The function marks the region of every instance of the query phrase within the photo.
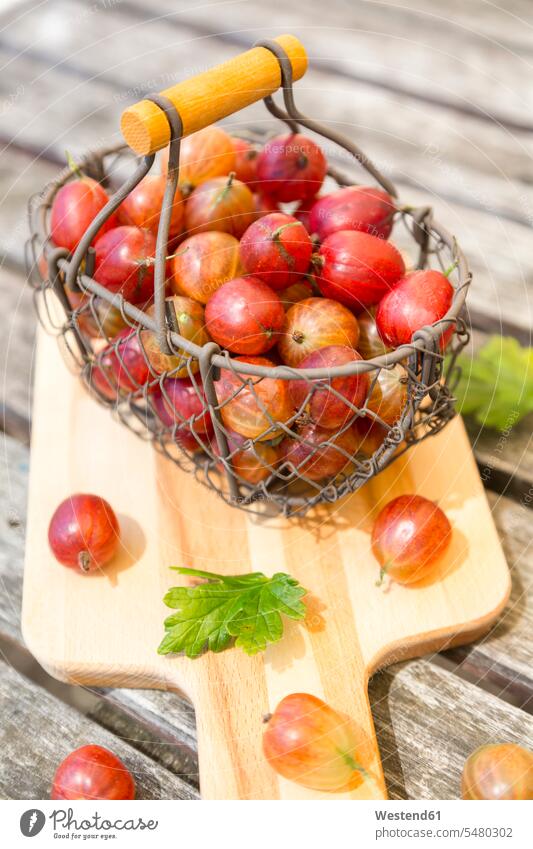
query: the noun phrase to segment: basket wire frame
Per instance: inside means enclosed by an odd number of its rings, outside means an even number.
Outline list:
[[[453,269],[449,276],[455,291],[450,309],[440,321],[415,333],[411,343],[379,356],[332,368],[295,369],[285,365],[264,366],[234,360],[214,342],[198,345],[181,335],[172,300],[166,297],[165,269],[171,213],[179,176],[181,120],[172,102],[159,95],[148,96],[165,114],[170,126],[169,164],[156,242],[153,304],[150,312],[111,292],[94,279],[93,238],[126,197],[152,169],[155,155],[142,157],[90,225],[73,254],[54,246],[49,237],[49,215],[56,192],[73,176],[69,167],[29,202],[30,239],[27,244],[27,263],[39,318],[48,331],[55,334],[72,371],[80,375],[93,397],[113,411],[120,421],[231,504],[252,512],[302,515],[319,503],[332,503],[353,492],[417,442],[441,430],[455,413],[452,389],[457,377],[456,357],[470,337],[462,313],[471,276],[456,239],[434,221],[431,207],[414,208],[397,205],[395,227],[402,222],[417,248],[416,268]],[[275,41],[258,43],[275,54],[280,64],[285,110],[269,96],[263,100],[269,112],[296,133],[302,126],[346,150],[396,200],[396,188],[351,141],[299,113],[294,102],[291,63]],[[113,145],[85,155],[79,166],[105,186],[133,155],[125,145]],[[350,414],[337,430],[315,429],[309,417],[309,405],[316,392],[329,393],[346,404]],[[308,383],[306,399],[279,419],[272,415],[273,399],[286,396],[288,382],[295,377]],[[356,407],[336,390],[334,378],[368,374],[366,400]],[[188,377],[199,411],[185,419],[173,403],[174,379]],[[393,421],[387,413],[383,389],[392,378],[402,406]],[[144,361],[148,379],[139,383],[127,353],[133,344]],[[230,425],[244,405],[254,413],[244,435],[237,435]],[[453,334],[447,348],[446,368],[439,341],[443,332],[452,326]],[[329,166],[328,173],[340,186],[353,185],[353,180]],[[154,369],[154,344],[169,369]],[[259,140],[256,133],[248,133],[250,140]],[[62,308],[58,319],[57,300]]]

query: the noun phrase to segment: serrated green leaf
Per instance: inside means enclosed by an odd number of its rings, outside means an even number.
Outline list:
[[[464,353],[457,359],[462,371],[461,377],[455,391],[458,399],[458,409],[461,413],[473,415],[479,424],[502,431],[510,427],[533,410],[533,348],[522,347],[513,337],[492,336],[473,358]]]
[[[166,618],[164,624],[166,633],[158,648],[160,654],[183,652],[189,657],[195,658],[207,648],[216,652],[226,649],[232,641],[250,655],[266,649],[267,644],[281,639],[283,632],[282,614],[297,620],[304,618],[306,611],[305,605],[301,600],[307,591],[294,579],[285,573],[277,573],[270,579],[260,572],[234,576],[225,576],[193,569],[177,568],[177,572],[206,579],[206,583],[191,587],[175,587],[168,591],[164,598],[165,604],[176,612]]]

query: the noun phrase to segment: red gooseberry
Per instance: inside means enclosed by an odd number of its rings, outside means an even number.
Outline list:
[[[353,789],[362,783],[367,774],[361,763],[360,752],[360,738],[356,727],[349,718],[339,713],[319,698],[305,693],[295,693],[284,697],[270,716],[266,717],[267,726],[263,736],[263,751],[269,763],[276,772],[286,778],[314,790],[330,792],[344,792]]]
[[[286,380],[276,378],[239,374],[229,368],[221,370],[220,377],[215,386],[222,419],[226,427],[245,437],[262,441],[270,441],[276,439],[283,431],[277,424],[287,422],[291,415],[292,409]],[[264,357],[236,357],[232,362],[237,370],[239,362],[270,368],[274,368],[274,362]]]
[[[229,430],[226,435],[231,456],[228,461],[235,475],[240,479],[248,483],[255,485],[268,478],[280,460],[281,455],[280,446],[265,442],[252,443],[244,437],[234,431]],[[212,450],[219,457],[220,453],[216,440],[212,440]],[[218,465],[219,471],[224,472],[224,464],[220,461]]]
[[[297,367],[307,355],[321,348],[333,345],[342,345],[356,348],[359,336],[358,322],[354,315],[343,305],[333,300],[324,298],[308,298],[293,305],[287,312],[282,334],[277,348],[284,362],[291,367]]]
[[[451,524],[445,514],[437,504],[419,495],[402,495],[387,503],[382,509],[374,522],[371,539],[373,552],[380,565],[381,579],[385,574],[401,584],[410,584],[425,578],[448,548],[451,540],[452,532]]]
[[[205,313],[207,330],[215,342],[234,353],[254,355],[266,352],[275,344],[282,330],[285,318],[283,307],[276,293],[263,281],[254,277],[239,277],[224,284],[213,294],[207,304]]]
[[[292,216],[281,213],[274,213],[262,217],[249,227],[242,237],[240,247],[241,261],[246,272],[261,279],[275,289],[285,288],[306,273],[309,267],[313,248],[311,240],[303,225]]]
[[[314,423],[298,427],[295,436],[286,436],[281,444],[283,460],[292,466],[296,475],[315,481],[335,476],[351,465],[353,457],[357,451],[358,443],[352,427],[338,433],[333,432]]]
[[[166,178],[162,175],[154,175],[148,174],[126,197],[122,202],[117,212],[121,224],[149,229],[155,234],[157,233],[166,185]],[[184,202],[181,193],[177,188],[174,198],[169,229],[169,240],[174,240],[182,234],[184,214]]]
[[[369,387],[369,374],[361,373],[332,378],[291,380],[289,384],[289,392],[295,408],[301,408],[305,401],[311,420],[325,429],[335,429],[340,427],[355,415],[350,405],[357,407],[363,406]],[[362,360],[361,356],[352,348],[346,346],[332,345],[317,350],[306,356],[301,362],[299,368],[303,369],[320,368],[328,369]]]
[[[51,238],[56,246],[65,248],[73,252],[92,221],[108,202],[109,198],[106,192],[101,185],[91,178],[83,176],[82,178],[68,182],[60,188],[54,198],[51,211],[50,228]],[[114,213],[102,226],[96,235],[93,242],[117,224],[117,217]]]
[[[150,369],[136,331],[128,327],[118,334],[98,355],[92,368],[90,377],[93,387],[108,400],[116,400],[120,392],[128,393],[133,392],[146,384],[150,379]]]
[[[405,267],[401,254],[391,243],[363,231],[337,231],[326,238],[315,257],[315,277],[317,285],[324,297],[334,299],[357,312],[378,303],[381,299],[400,279],[404,273]]]
[[[267,141],[258,158],[257,167],[257,175],[260,191],[275,198],[279,202],[284,203],[314,197],[318,192],[326,175],[327,167],[326,159],[321,149],[312,139],[300,134],[290,134],[275,137]]]
[[[185,212],[185,223],[187,231],[191,234],[208,231],[219,231],[229,233],[239,239],[256,217],[254,199],[251,191],[245,183],[235,179],[233,171],[228,177],[216,177],[203,183],[194,190],[187,200]]]
[[[144,303],[153,298],[154,286],[154,262],[156,242],[154,234],[149,230],[131,226],[121,226],[113,229],[98,238],[95,244],[95,262],[94,279],[111,292],[120,294],[127,300],[135,304]]]
[[[171,325],[181,337],[201,347],[210,340],[205,324],[205,316],[203,306],[190,298],[179,295],[174,295],[165,299],[173,313]],[[195,373],[199,368],[198,360],[187,353],[185,349],[178,348],[175,353],[167,354],[162,352],[158,342],[156,333],[150,330],[141,330],[141,337],[142,345],[147,358],[153,370],[159,374],[167,371],[172,372],[172,377],[186,377],[190,372]],[[149,316],[155,315],[153,306],[146,311]]]
[[[247,184],[252,188],[255,186],[257,177],[257,162],[259,154],[259,150],[257,146],[250,142],[242,138],[232,137],[232,142],[235,153],[235,162],[234,169],[237,179]]]
[[[505,743],[483,745],[471,754],[465,762],[461,782],[461,795],[463,800],[533,800],[533,753],[517,744]]]
[[[220,127],[212,125],[183,138],[180,145],[179,178],[180,186],[187,191],[212,178],[229,174],[235,167],[236,156],[232,138]],[[163,174],[168,170],[168,147],[162,151],[161,163]]]
[[[333,233],[343,230],[362,231],[383,239],[387,239],[391,232],[395,207],[393,199],[388,193],[379,188],[360,186],[349,186],[318,199],[310,209],[308,222],[309,232],[317,235],[321,242]]]
[[[452,304],[454,289],[445,275],[440,272],[432,270],[412,272],[401,279],[391,291],[387,293],[378,306],[376,317],[377,329],[383,341],[392,348],[404,344],[409,344],[415,332],[424,327],[435,323],[445,316]],[[440,340],[441,348],[444,349],[452,334],[454,327],[452,323],[443,330]]]
[[[185,295],[205,305],[213,293],[225,283],[238,276],[241,270],[238,240],[230,234],[216,231],[195,234],[183,241],[177,254],[172,260],[172,277],[170,281],[171,288],[176,294]]]
[[[99,496],[88,494],[74,494],[66,499],[56,508],[49,525],[48,538],[51,549],[56,559],[63,565],[87,573],[101,568],[113,558],[119,546],[120,532],[118,521],[112,508],[108,502]]]
[[[51,795],[51,800],[132,800],[135,796],[135,783],[132,775],[119,758],[110,751],[98,745],[85,745],[70,753],[59,766],[54,777]]]

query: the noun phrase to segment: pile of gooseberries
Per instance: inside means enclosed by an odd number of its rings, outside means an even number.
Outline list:
[[[283,481],[301,477],[320,484],[352,469],[353,457],[370,458],[403,414],[407,398],[407,371],[403,365],[352,375],[349,365],[382,354],[410,341],[416,331],[443,318],[451,306],[454,290],[445,273],[433,270],[407,272],[402,254],[390,240],[397,210],[394,198],[381,188],[355,185],[327,192],[323,189],[329,163],[317,142],[297,132],[278,136],[261,145],[231,136],[221,127],[212,126],[181,140],[180,176],[171,211],[166,268],[166,310],[170,328],[198,347],[213,341],[227,357],[228,367],[217,374],[216,393],[237,479],[254,486],[278,472]],[[111,406],[127,398],[142,399],[167,438],[189,453],[209,452],[219,470],[225,468],[204,395],[198,361],[184,349],[162,346],[155,333],[126,319],[120,310],[84,292],[68,292],[76,323],[92,351],[85,379],[98,396]],[[153,316],[155,249],[169,158],[161,154],[161,173],[147,175],[119,206],[93,239],[92,276],[103,287]],[[109,199],[104,187],[79,172],[56,193],[51,212],[51,241],[72,253],[91,221]],[[239,372],[242,363],[261,367],[288,366],[296,372],[293,380]],[[347,370],[342,376],[298,380],[299,369],[322,369],[324,374],[342,366]],[[448,323],[440,338],[443,350],[454,330]]]

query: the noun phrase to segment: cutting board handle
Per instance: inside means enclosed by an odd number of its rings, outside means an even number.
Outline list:
[[[269,764],[262,751],[262,739],[265,728],[265,716],[274,711],[279,701],[288,694],[305,689],[296,683],[305,681],[308,687],[315,678],[314,655],[308,653],[289,662],[291,637],[268,650],[272,653],[266,663],[263,656],[251,658],[234,649],[219,655],[205,656],[199,661],[204,667],[195,679],[193,699],[196,707],[201,798],[212,800],[248,800],[338,798],[347,797],[361,799],[381,800],[387,798],[380,758],[368,697],[367,676],[361,658],[353,655],[344,662],[341,669],[326,671],[326,687],[332,691],[331,699],[317,684],[314,694],[326,701],[357,729],[359,741],[357,753],[368,775],[348,794],[323,793],[303,787],[280,777]],[[287,667],[286,688],[269,669],[283,662]]]
[[[170,100],[180,114],[184,137],[228,116],[275,92],[281,86],[281,72],[279,62],[275,55],[265,47],[257,46],[226,62],[162,91],[160,95]],[[122,114],[121,128],[125,141],[138,155],[149,155],[168,145],[170,138],[169,124],[165,113],[154,102],[145,99],[127,108]],[[290,61],[295,82],[303,76],[307,68],[307,57],[304,47],[298,39],[291,35],[281,35],[273,40],[283,48]]]

